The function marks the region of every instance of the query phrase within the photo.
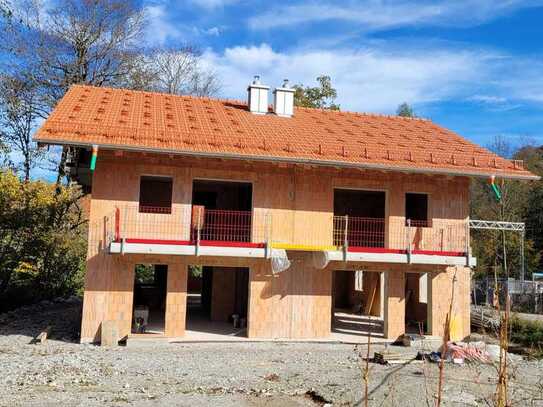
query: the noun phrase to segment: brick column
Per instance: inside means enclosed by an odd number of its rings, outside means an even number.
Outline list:
[[[131,327],[134,279],[134,265],[121,257],[100,253],[88,259],[83,303],[81,338],[81,343],[99,342],[101,338],[100,326],[103,321],[116,321],[119,339],[129,334]]]
[[[170,337],[177,337],[184,336],[186,323],[187,286],[188,265],[182,263],[176,263],[172,264],[168,264],[167,287],[165,325],[165,336]]]
[[[384,336],[388,339],[396,339],[401,335],[405,333],[405,273],[402,271],[386,271],[384,274]]]
[[[310,261],[309,254],[292,255],[291,259],[298,260],[288,269],[276,275],[272,274],[269,262],[263,260],[250,268],[250,277],[248,321],[248,338],[321,338],[329,336],[331,331],[331,270],[327,269],[321,270],[315,269]]]
[[[461,340],[470,334],[470,269],[466,267],[449,267],[437,273],[429,273],[428,290],[428,330],[431,335],[442,336],[444,332],[446,316],[449,311],[452,291],[453,278],[456,270],[456,279],[454,285],[454,300],[452,312],[450,328],[451,340]]]

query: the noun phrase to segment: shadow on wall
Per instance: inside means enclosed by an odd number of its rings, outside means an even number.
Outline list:
[[[260,294],[260,299],[267,299],[276,296],[280,296],[281,300],[285,297],[293,295],[304,296],[331,296],[331,283],[332,273],[326,270],[318,269],[313,266],[312,256],[312,252],[295,252],[291,251],[287,253],[292,265],[286,270],[277,274],[272,273],[269,261],[263,262],[261,266],[253,269],[255,273],[253,276],[254,281],[264,281],[265,285]]]

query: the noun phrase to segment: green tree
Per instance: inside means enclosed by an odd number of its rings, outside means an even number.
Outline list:
[[[416,117],[414,111],[410,105],[405,102],[401,104],[400,104],[397,109],[397,115],[403,117]]]
[[[13,299],[4,304],[19,303],[29,300],[35,300],[73,294],[81,287],[86,249],[86,225],[79,204],[81,194],[79,188],[70,186],[57,188],[54,184],[38,181],[22,182],[12,171],[0,171],[0,296]]]
[[[528,239],[533,241],[535,250],[539,252],[540,262],[537,266],[543,270],[543,180],[529,182],[527,187],[528,191],[526,197],[523,216],[526,223],[526,235]],[[514,159],[522,159],[526,168],[543,178],[543,147],[526,146],[522,148],[514,154]]]
[[[135,278],[138,283],[143,284],[149,284],[154,283],[155,272],[153,264],[136,264],[135,269]]]
[[[497,201],[490,187],[489,179],[476,179],[472,182],[470,203],[471,207],[470,213],[471,219],[500,220],[514,222],[525,222],[527,226],[527,232],[525,244],[525,252],[526,276],[537,269],[541,256],[541,246],[536,237],[537,233],[531,233],[530,218],[526,213],[532,213],[531,218],[535,221],[542,208],[535,202],[530,202],[530,198],[537,189],[539,182],[524,182],[500,179],[496,180],[501,191],[502,199]],[[471,240],[474,253],[478,260],[476,271],[477,275],[485,275],[494,268],[498,268],[500,276],[504,277],[508,274],[512,277],[518,278],[520,274],[520,237],[518,233],[483,230],[485,231],[473,231]],[[497,136],[488,148],[497,154],[506,158],[525,159],[529,155],[526,149],[515,152],[510,142],[502,136]],[[527,168],[538,173],[534,168],[535,162],[542,163],[532,156],[532,163],[527,159]],[[507,270],[503,268],[506,256]]]
[[[306,87],[302,84],[294,85],[295,92],[294,97],[294,102],[295,106],[304,107],[337,110],[341,109],[339,105],[335,104],[335,100],[337,96],[337,92],[335,88],[332,87],[330,76],[322,75],[316,79],[320,86],[312,87]]]

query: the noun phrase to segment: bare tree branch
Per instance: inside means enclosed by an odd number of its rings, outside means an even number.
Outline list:
[[[39,117],[40,111],[37,101],[37,96],[32,83],[15,77],[5,76],[0,76],[0,124],[2,127],[0,130],[0,139],[14,152],[22,156],[23,177],[27,182],[30,178],[30,170],[36,166],[36,162],[43,154],[32,141],[32,134],[36,119]]]

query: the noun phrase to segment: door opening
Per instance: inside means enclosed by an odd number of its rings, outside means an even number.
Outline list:
[[[337,270],[333,272],[332,309],[333,314],[332,323],[332,332],[350,335],[366,335],[371,332],[371,336],[383,337],[384,331],[384,327],[382,315],[382,280],[380,272],[375,272],[344,270]]]
[[[246,336],[246,332],[248,313],[248,303],[249,269],[236,267],[214,267],[191,265],[188,271],[187,320],[186,324],[187,330],[187,335],[198,333],[198,335],[215,335]]]
[[[167,277],[168,269],[167,265],[153,264],[137,264],[135,267],[134,292],[133,306],[132,333],[143,334],[164,334],[165,322],[165,313],[167,289]]]
[[[406,332],[410,333],[423,334],[427,333],[428,329],[427,319],[428,315],[428,277],[427,273],[406,273],[405,304],[405,316]]]

